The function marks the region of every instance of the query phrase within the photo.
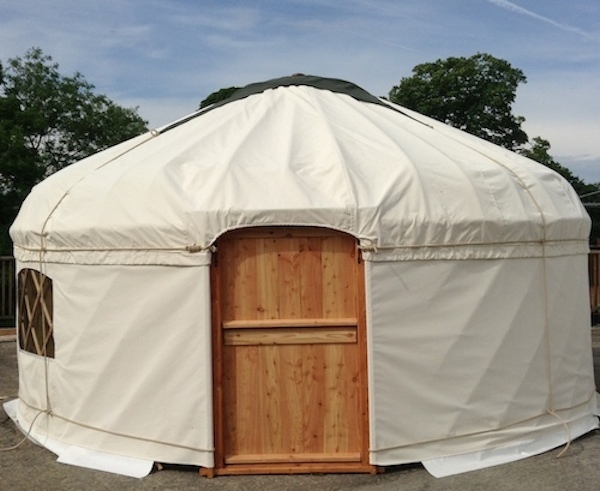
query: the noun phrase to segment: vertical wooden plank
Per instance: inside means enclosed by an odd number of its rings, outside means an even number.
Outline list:
[[[323,243],[323,238],[319,237],[309,237],[300,240],[300,248],[301,264],[299,269],[300,275],[300,292],[301,318],[319,318],[323,316],[323,291],[321,250]]]
[[[239,270],[238,274],[236,275],[238,282],[236,282],[236,296],[235,300],[236,304],[236,318],[243,319],[258,319],[257,298],[257,266],[256,241],[251,239],[238,240],[239,254],[237,266]]]
[[[300,263],[299,242],[298,238],[293,237],[291,238],[277,238],[277,269],[278,273],[276,281],[278,285],[279,299],[279,309],[281,317],[291,319],[300,318],[301,314],[300,291],[301,287],[300,276]]]
[[[324,431],[325,417],[324,419],[325,405],[323,375],[325,364],[325,353],[326,347],[322,345],[302,346],[302,379],[304,384],[301,404],[304,409],[305,425],[303,429],[303,451],[307,453],[322,453],[324,450]]]
[[[264,366],[264,359],[261,347],[257,346],[236,347],[236,364],[238,379],[236,390],[238,394],[237,410],[238,414],[236,431],[238,435],[235,439],[237,446],[236,454],[245,454],[253,452],[255,448],[263,448],[264,444],[263,440],[265,433],[260,429],[266,427],[265,422],[264,395],[269,368]],[[256,371],[251,368],[256,367]]]
[[[324,241],[322,254],[323,258],[323,295],[324,317],[341,317],[354,315],[355,299],[354,277],[355,273],[355,260],[353,248],[353,241],[338,236],[328,238]]]
[[[222,353],[222,402],[221,411],[223,434],[223,459],[237,451],[235,437],[237,430],[237,414],[239,410],[237,403],[237,377],[235,349],[223,346]]]
[[[282,444],[283,436],[286,432],[286,422],[281,416],[281,406],[284,402],[285,396],[282,391],[280,376],[282,357],[281,349],[280,351],[277,346],[262,346],[259,348],[262,352],[260,369],[263,379],[258,383],[262,386],[258,388],[256,397],[262,397],[261,406],[259,409],[264,416],[263,429],[262,427],[263,437],[262,444],[258,447],[262,453],[267,454],[277,453]]]
[[[223,372],[224,366],[222,340],[221,323],[223,316],[222,309],[224,305],[225,301],[221,287],[221,280],[226,278],[226,274],[223,268],[217,268],[218,261],[217,256],[213,254],[210,272],[211,296],[212,345],[213,367],[213,410],[214,442],[215,450],[214,454],[215,468],[219,469],[224,467],[224,454],[226,443],[224,435],[224,426],[228,420],[225,410],[223,387]],[[216,252],[218,256],[222,252]]]
[[[277,347],[281,354],[281,368],[277,375],[282,396],[280,408],[280,414],[285,429],[282,435],[282,444],[276,453],[290,454],[303,452],[303,429],[305,425],[305,412],[302,404],[303,392],[302,353],[302,346],[291,345]]]
[[[324,375],[325,398],[327,410],[326,414],[324,432],[324,450],[328,452],[344,452],[347,448],[346,436],[344,429],[345,412],[344,403],[346,398],[340,393],[342,381],[340,378],[341,361],[340,357],[341,353],[338,346],[330,346],[327,355],[327,366]]]
[[[268,454],[276,453],[281,446],[284,431],[284,423],[281,417],[281,406],[283,396],[278,378],[280,370],[281,359],[280,352],[276,346],[260,346],[258,350],[258,356],[257,367],[259,378],[254,397],[260,400],[257,417],[255,425],[262,434],[261,439],[249,453]],[[279,265],[277,255],[277,239],[272,237],[256,238],[257,270],[257,317],[270,319],[280,318],[279,281],[274,281],[279,275]],[[245,367],[251,371],[253,367]]]
[[[357,345],[328,345],[328,367],[325,378],[326,396],[326,404],[328,408],[326,435],[326,452],[361,452],[361,444],[358,415],[360,410],[359,391],[359,383],[357,377],[357,364],[358,360]]]
[[[355,310],[358,322],[357,335],[357,358],[359,391],[358,395],[359,401],[359,418],[358,422],[361,446],[362,463],[366,466],[369,465],[369,410],[368,387],[368,367],[367,344],[367,318],[365,274],[365,265],[360,256],[360,250],[355,242],[356,275],[355,282],[356,289],[355,304]],[[375,473],[375,467],[372,467],[371,473]]]
[[[268,237],[255,239],[256,264],[257,300],[257,319],[280,319],[278,296],[278,282],[272,280],[278,277],[277,246],[277,241],[273,238]]]
[[[222,264],[220,269],[222,276],[221,282],[223,305],[222,313],[224,320],[243,319],[257,319],[254,307],[256,302],[256,260],[254,241],[241,239],[236,241],[223,241],[220,245],[220,256],[226,259],[226,264]]]

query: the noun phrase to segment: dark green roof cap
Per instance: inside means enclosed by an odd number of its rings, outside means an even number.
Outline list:
[[[385,103],[381,100],[353,83],[340,79],[326,78],[317,76],[300,74],[268,80],[263,82],[253,83],[241,88],[237,90],[228,98],[202,109],[186,118],[178,121],[161,130],[161,134],[201,115],[235,101],[243,99],[253,95],[262,93],[270,89],[276,89],[280,87],[299,86],[307,86],[336,93],[348,95],[356,100],[379,105],[395,111],[407,116],[405,113]]]
[[[260,93],[270,89],[275,89],[279,87],[300,86],[308,86],[327,91],[348,95],[356,100],[387,106],[376,97],[353,83],[344,80],[320,77],[311,75],[298,74],[290,76],[273,79],[264,82],[254,83],[239,89],[228,98],[214,105],[222,105]]]

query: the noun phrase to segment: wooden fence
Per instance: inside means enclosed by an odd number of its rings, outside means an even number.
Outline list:
[[[15,262],[13,257],[7,256],[0,256],[0,328],[7,327],[15,327],[16,297],[15,272]]]
[[[590,305],[592,312],[596,313],[596,309],[600,308],[600,249],[595,248],[590,251],[588,264],[589,266],[590,301]]]

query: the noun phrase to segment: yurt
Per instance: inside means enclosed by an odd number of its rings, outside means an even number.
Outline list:
[[[442,476],[519,459],[562,446],[598,426],[590,334],[587,277],[589,218],[571,186],[551,170],[524,157],[369,94],[357,86],[341,80],[299,75],[248,85],[228,99],[174,123],[91,156],[47,178],[31,191],[11,229],[17,263],[19,396],[7,408],[22,429],[63,461],[142,477],[157,462],[198,466],[205,475],[257,473],[370,472],[405,463],[422,462],[433,475]]]

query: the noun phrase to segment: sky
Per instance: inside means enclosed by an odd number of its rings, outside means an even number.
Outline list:
[[[138,107],[138,112],[154,129],[195,111],[202,100],[215,90],[301,73],[349,80],[376,96],[385,96],[404,77],[410,77],[413,66],[450,57],[468,57],[480,52],[499,57],[524,72],[528,83],[519,86],[513,114],[525,117],[524,129],[531,138],[540,136],[551,143],[550,155],[587,182],[600,182],[600,0],[344,0],[340,2],[320,0],[239,1],[213,0],[0,0],[0,62],[22,55],[31,47],[38,47],[53,58],[63,76],[79,72],[103,94],[124,107]]]

